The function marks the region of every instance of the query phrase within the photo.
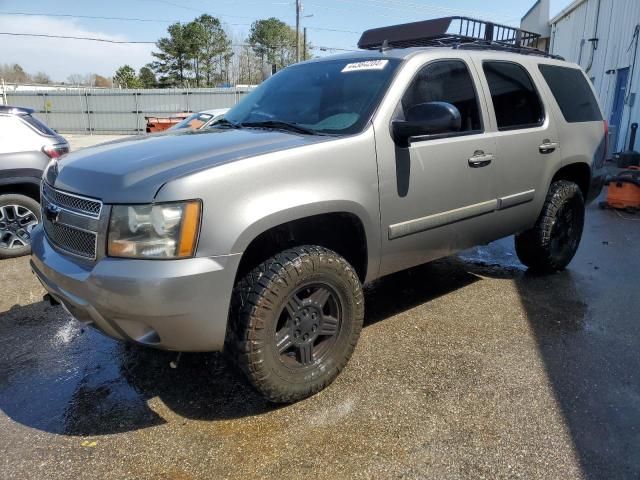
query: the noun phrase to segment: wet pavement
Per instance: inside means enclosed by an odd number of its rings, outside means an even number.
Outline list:
[[[168,367],[175,355],[120,344],[74,322],[60,307],[51,307],[40,300],[42,293],[24,258],[0,262],[0,479],[155,478],[168,479],[298,477],[327,478],[540,478],[639,479],[640,467],[640,218],[590,207],[580,252],[566,272],[545,277],[531,275],[516,261],[511,238],[384,279],[366,289],[366,326],[351,362],[331,387],[315,396],[292,406],[276,407],[263,401],[226,365],[220,354],[184,354],[178,370]]]

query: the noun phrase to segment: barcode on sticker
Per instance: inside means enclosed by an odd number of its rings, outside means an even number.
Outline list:
[[[347,72],[369,70],[383,70],[389,62],[388,60],[368,60],[370,61],[365,61],[347,64],[342,70],[341,73]]]

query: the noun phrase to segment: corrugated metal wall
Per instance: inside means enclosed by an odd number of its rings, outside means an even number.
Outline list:
[[[248,93],[248,89],[226,88],[212,89],[150,89],[132,90],[110,89],[84,89],[61,91],[19,92],[7,92],[7,104],[35,109],[35,116],[43,120],[53,129],[62,133],[144,133],[146,124],[144,116],[167,116],[171,114],[229,107],[233,106]]]
[[[552,25],[551,52],[562,56],[569,60],[580,64],[585,71],[592,65],[586,74],[592,79],[607,119],[611,118],[615,92],[617,70],[628,67],[634,78],[630,76],[621,124],[614,151],[624,150],[628,146],[630,127],[631,123],[640,122],[640,99],[634,95],[640,91],[640,65],[633,65],[636,46],[634,34],[637,25],[640,25],[640,0],[586,0],[567,15],[559,19]],[[591,38],[598,38],[597,48],[593,53],[593,59],[591,63]],[[598,20],[597,34],[594,36],[596,16]],[[636,62],[640,64],[640,51],[637,51]],[[599,15],[595,15],[600,1]],[[638,141],[635,148],[640,148]]]

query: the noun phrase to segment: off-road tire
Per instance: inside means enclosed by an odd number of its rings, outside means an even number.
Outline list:
[[[533,271],[544,273],[550,273],[563,270],[573,258],[578,248],[584,227],[585,207],[583,195],[577,184],[564,180],[560,180],[553,183],[550,187],[543,207],[535,226],[531,229],[515,236],[515,247],[517,255],[521,262]]]
[[[322,390],[332,382],[347,363],[353,352],[362,328],[364,313],[364,300],[361,284],[355,270],[343,257],[328,249],[316,246],[302,246],[286,250],[268,259],[239,280],[234,289],[225,345],[225,354],[245,375],[252,386],[267,399],[275,403],[290,403],[306,398]],[[281,361],[276,342],[276,332],[292,296],[307,285],[319,285],[325,282],[342,302],[340,328],[332,345],[321,358],[322,362],[297,369],[291,368]]]
[[[0,196],[0,208],[11,205],[15,205],[26,208],[32,212],[40,223],[42,222],[40,207],[39,203],[33,199],[24,195],[18,194],[4,194]],[[30,245],[26,245],[22,246],[15,246],[12,248],[8,248],[0,246],[0,259],[20,257],[21,256],[31,254],[31,249]]]

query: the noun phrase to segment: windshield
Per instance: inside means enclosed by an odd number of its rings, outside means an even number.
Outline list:
[[[184,129],[191,129],[195,130],[199,129],[209,121],[214,116],[206,113],[194,113],[180,122],[170,128],[171,130]]]
[[[225,119],[234,124],[256,126],[261,123],[276,129],[280,123],[292,124],[315,133],[338,134],[350,134],[360,132],[369,120],[391,80],[394,73],[400,63],[398,59],[351,60],[315,61],[286,68],[259,86],[226,114]]]

